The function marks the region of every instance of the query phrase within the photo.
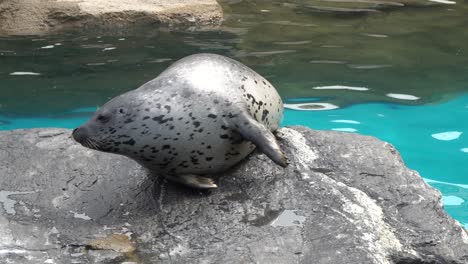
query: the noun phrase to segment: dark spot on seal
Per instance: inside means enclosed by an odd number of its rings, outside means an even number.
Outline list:
[[[130,145],[134,145],[136,143],[134,139],[130,139],[130,140],[122,142],[122,144]]]
[[[212,148],[211,145],[209,145],[205,148],[210,149]]]
[[[192,164],[197,165],[199,164],[198,159],[196,157],[192,156],[191,155],[191,160]]]
[[[164,119],[165,116],[164,115],[160,115],[152,118],[153,120],[158,122],[159,124],[163,124],[169,121],[172,121],[173,119],[174,118],[170,118]]]
[[[223,125],[220,127],[224,130],[227,130],[229,128],[227,126]]]
[[[146,116],[142,118],[142,120],[146,120],[150,118],[150,116]]]
[[[213,102],[215,104],[219,104],[219,101],[216,99],[214,99]]]
[[[206,161],[210,161],[213,160],[213,157],[206,157],[205,159]]]
[[[191,111],[189,114],[189,118],[190,116],[192,120],[197,120],[195,119],[197,118],[193,117],[193,113]]]
[[[162,148],[162,150],[169,149],[170,149],[170,145],[164,145]]]
[[[225,134],[221,135],[220,134],[220,138],[224,139],[228,139],[229,137],[229,135]]]
[[[195,127],[196,128],[198,128],[199,127],[201,123],[198,121],[194,121],[193,124]]]
[[[262,121],[265,121],[265,118],[266,120],[268,113],[269,115],[269,111],[265,109],[264,111],[263,109],[262,117]]]
[[[130,118],[129,118],[125,120],[124,123],[125,124],[132,123],[134,120]]]
[[[213,118],[213,119],[217,117],[217,115],[213,114],[209,114],[208,116],[209,118]]]
[[[167,110],[168,114],[171,110],[171,107],[169,105],[165,105],[164,108]]]

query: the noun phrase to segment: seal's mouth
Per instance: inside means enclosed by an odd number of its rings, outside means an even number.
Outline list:
[[[84,142],[78,142],[85,147],[96,150],[102,150],[102,149],[99,144],[99,143],[89,138],[88,138],[83,141]]]
[[[102,150],[101,144],[100,142],[89,137],[87,135],[83,128],[77,128],[73,130],[72,135],[73,139],[79,143],[83,146],[91,149],[98,150]]]

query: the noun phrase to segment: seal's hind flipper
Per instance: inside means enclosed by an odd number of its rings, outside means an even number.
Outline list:
[[[200,189],[213,189],[218,187],[215,183],[213,179],[206,177],[201,176],[192,174],[186,174],[182,175],[170,176],[165,176],[170,180],[175,181],[190,187]]]
[[[244,112],[239,115],[237,121],[235,125],[235,129],[242,135],[242,137],[254,143],[259,150],[265,154],[276,163],[285,168],[288,164],[287,158],[282,151],[275,137],[271,131],[263,124],[255,120],[248,112]]]

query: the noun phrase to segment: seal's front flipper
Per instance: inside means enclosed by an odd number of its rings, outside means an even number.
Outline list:
[[[257,121],[247,112],[240,114],[235,125],[235,129],[241,134],[243,138],[250,141],[255,144],[257,148],[271,159],[280,166],[285,167],[289,164],[286,157],[282,151],[275,137],[271,131],[267,127],[261,123]]]
[[[213,189],[218,187],[215,183],[213,179],[206,177],[201,176],[192,174],[186,174],[182,175],[170,176],[165,176],[170,180],[175,181],[190,187],[200,189]]]

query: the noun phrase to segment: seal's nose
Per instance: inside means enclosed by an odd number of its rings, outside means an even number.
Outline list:
[[[72,133],[72,138],[73,136],[74,140],[80,143],[84,141],[86,137],[86,133],[83,128],[79,127],[80,128],[75,128]]]

